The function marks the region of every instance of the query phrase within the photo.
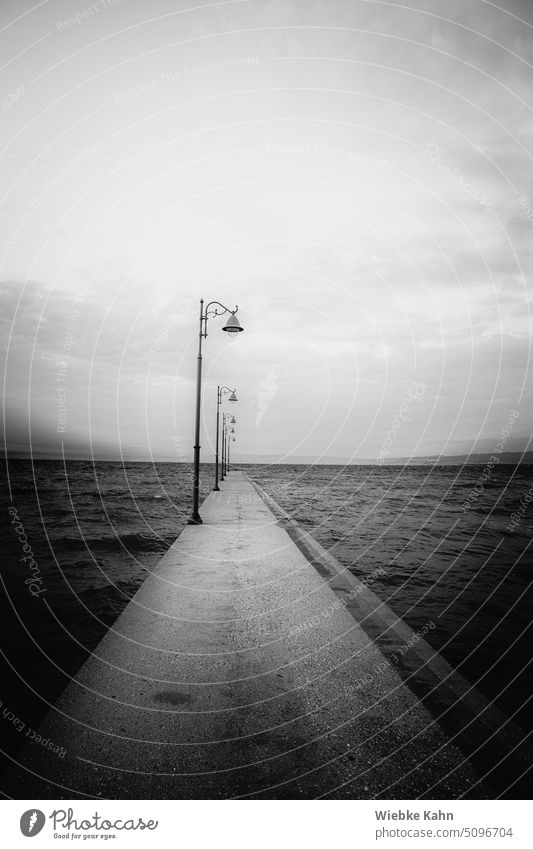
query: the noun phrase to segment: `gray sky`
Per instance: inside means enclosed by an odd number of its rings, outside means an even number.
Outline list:
[[[414,0],[408,5],[370,0],[242,0],[215,3],[123,0],[28,3],[3,1],[0,7],[2,79],[0,117],[0,285],[7,438],[11,450],[44,452],[88,455],[191,459],[199,298],[237,305],[245,331],[233,340],[220,331],[224,320],[211,320],[204,348],[204,460],[211,455],[217,382],[237,387],[238,455],[370,458],[493,449],[511,412],[517,411],[505,448],[524,449],[531,429],[531,278],[533,250],[533,6],[527,2],[494,3],[458,0]]]

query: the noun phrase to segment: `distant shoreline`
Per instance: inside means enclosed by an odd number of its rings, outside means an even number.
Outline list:
[[[234,459],[234,466],[254,466],[259,465],[276,466],[307,466],[370,467],[410,467],[484,465],[489,461],[491,455],[486,452],[477,454],[440,456],[425,456],[413,458],[391,458],[385,462],[381,463],[365,458],[350,460],[318,458],[288,458]],[[192,463],[192,459],[185,461],[172,458],[93,457],[71,456],[63,457],[15,453],[4,455],[4,462],[19,460],[38,462],[69,462],[134,464],[143,463],[149,464],[170,463],[178,465],[187,465]],[[499,466],[533,465],[533,452],[529,451],[522,453],[518,452],[511,452],[500,454]],[[202,465],[214,464],[214,457],[201,461]]]

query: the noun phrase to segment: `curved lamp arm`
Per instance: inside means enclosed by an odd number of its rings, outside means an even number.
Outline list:
[[[232,389],[226,386],[219,386],[218,389],[218,403],[220,404],[222,400],[222,395],[225,394],[232,393],[236,393],[236,388]]]
[[[238,305],[233,309],[229,308],[217,301],[210,301],[207,305],[201,318],[201,323],[203,320],[203,332],[200,333],[205,339],[207,335],[207,322],[209,316],[214,317],[228,313],[235,315],[238,311]],[[216,308],[221,307],[221,312]],[[209,309],[215,305],[215,309]]]
[[[207,318],[209,314],[213,316],[222,315],[228,312],[234,315],[238,310],[238,304],[233,310],[229,308],[217,301],[210,301],[205,308],[205,318]],[[214,305],[221,307],[222,311],[220,313],[216,308],[209,313],[209,309]]]

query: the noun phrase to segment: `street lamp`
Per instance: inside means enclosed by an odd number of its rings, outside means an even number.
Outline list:
[[[235,442],[235,437],[230,434],[234,432],[233,430],[228,434],[227,455],[227,470],[229,473],[230,469],[230,446],[232,441]]]
[[[220,480],[223,481],[228,470],[227,467],[227,443],[228,427],[226,422],[228,418],[232,424],[237,424],[234,415],[230,419],[230,414],[224,412],[222,416],[222,462],[221,467],[222,471]]]
[[[202,348],[202,339],[207,337],[207,328],[208,318],[230,313],[226,323],[222,329],[234,336],[243,330],[235,314],[239,310],[237,305],[233,311],[217,301],[208,302],[204,312],[204,302],[201,298],[200,303],[199,336],[199,344],[197,362],[197,374],[195,420],[194,470],[193,475],[193,507],[192,514],[189,520],[189,524],[201,524],[202,520],[199,514],[199,488],[200,466],[200,430],[201,396]]]
[[[230,393],[228,400],[233,403],[238,401],[236,394],[236,390],[232,390],[224,385],[223,387],[217,386],[217,401],[216,424],[216,447],[215,470],[215,482],[214,491],[220,491],[218,483],[219,453],[219,437],[220,425],[219,421],[220,417],[220,408],[222,400],[222,395],[225,394]]]

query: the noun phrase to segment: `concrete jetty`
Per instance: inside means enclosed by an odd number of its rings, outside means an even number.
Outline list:
[[[360,580],[344,570],[242,472],[233,471],[201,507],[203,525],[186,527],[46,716],[38,735],[67,750],[63,758],[29,740],[7,777],[6,791],[15,798],[202,798],[492,798],[494,790],[483,781],[457,733],[438,720],[428,695],[437,688],[440,708],[461,696],[461,722],[469,722],[469,710],[494,730],[505,721],[417,635],[401,621]],[[516,742],[511,729],[508,746]]]

